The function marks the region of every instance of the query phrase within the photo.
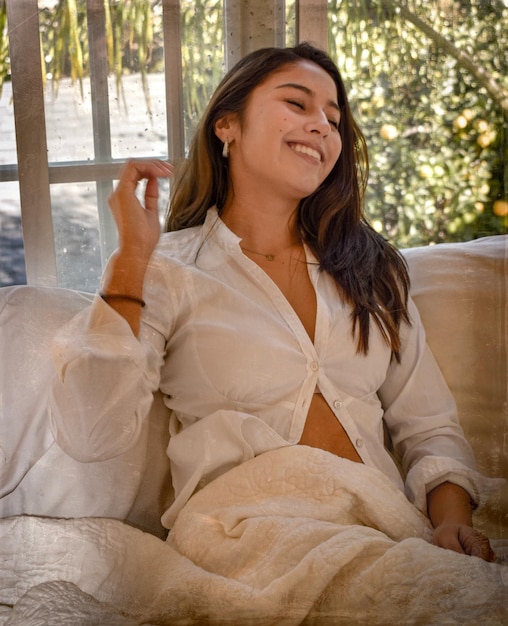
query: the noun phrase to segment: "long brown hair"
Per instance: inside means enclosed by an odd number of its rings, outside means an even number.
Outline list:
[[[399,328],[402,321],[409,322],[407,307],[409,280],[406,264],[402,256],[368,224],[364,213],[363,204],[368,175],[368,157],[365,139],[352,115],[343,81],[335,64],[326,53],[304,42],[292,48],[269,48],[258,50],[241,59],[224,77],[211,99],[194,135],[188,158],[179,168],[173,187],[171,204],[166,221],[166,230],[173,231],[203,224],[208,209],[215,205],[220,213],[227,199],[230,184],[227,159],[222,158],[222,144],[215,133],[215,123],[227,114],[237,114],[241,120],[251,92],[273,72],[302,60],[312,61],[325,70],[335,83],[341,112],[339,128],[343,146],[339,159],[326,179],[314,193],[300,201],[297,211],[297,224],[302,238],[317,258],[321,268],[332,276],[343,296],[352,306],[352,332],[357,338],[358,351],[367,355],[371,320],[377,325],[398,361],[400,348]]]

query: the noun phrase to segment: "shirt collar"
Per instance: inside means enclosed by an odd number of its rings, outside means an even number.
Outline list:
[[[216,256],[218,251],[213,251],[214,246],[206,246],[207,240],[211,240],[220,247],[225,254],[237,255],[239,254],[243,255],[240,245],[242,239],[229,229],[220,217],[216,206],[212,206],[207,212],[206,216],[202,229],[202,238],[201,242],[202,250],[204,254],[207,247],[206,255],[209,260],[224,261],[224,256],[219,253],[220,259]],[[304,247],[307,263],[318,271],[319,263],[312,251],[305,243]]]
[[[207,238],[211,238],[223,248],[230,251],[239,249],[241,238],[237,236],[234,232],[230,230],[222,220],[219,215],[217,208],[213,205],[207,212],[204,224],[203,225],[203,243]]]

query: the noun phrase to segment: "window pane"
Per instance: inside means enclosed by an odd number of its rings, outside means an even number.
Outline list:
[[[507,172],[504,121],[499,99],[487,88],[489,81],[479,79],[474,70],[481,69],[507,93],[508,77],[502,51],[507,48],[508,8],[481,0],[447,3],[431,0],[425,3],[407,2],[399,13],[382,10],[373,3],[359,3],[354,11],[347,10],[352,4],[341,0],[328,0],[331,54],[337,62],[346,81],[354,112],[366,137],[371,165],[366,207],[375,228],[400,248],[452,241],[464,241],[480,237],[505,233],[508,225],[508,206],[506,199]],[[472,55],[468,65],[450,51],[450,47]],[[426,30],[420,28],[418,20],[430,27]]]
[[[196,127],[213,93],[225,73],[223,17],[224,8],[222,0],[182,0],[180,4],[181,15],[182,65],[185,138],[187,148],[190,143]]]
[[[90,160],[94,158],[92,118],[91,113],[91,103],[90,82],[87,78],[83,80],[83,92],[81,93],[79,86],[67,78],[61,78],[57,88],[51,80],[47,82],[45,92],[45,109],[48,158],[49,162],[60,162],[80,160]]]
[[[148,90],[144,92],[140,73],[123,76],[119,94],[117,90],[114,79],[110,78],[110,108],[112,147],[112,158],[152,157],[167,157],[167,137],[165,91],[165,82],[163,73],[150,74],[146,76]]]
[[[2,87],[2,94],[0,98],[0,165],[7,164],[15,164],[17,160],[16,155],[16,143],[13,106],[12,99],[12,84],[9,82],[5,82]]]
[[[21,223],[19,189],[19,184],[15,181],[0,183],[0,287],[5,286],[26,283],[26,276]]]
[[[87,183],[60,184],[51,186],[51,194],[52,212],[57,258],[58,286],[91,292],[97,289],[101,272],[101,263],[98,228],[97,205],[95,182]]]
[[[17,181],[0,183],[0,286],[5,286],[26,283],[23,240],[22,235],[20,205],[19,186]],[[10,82],[6,82],[3,86],[0,101],[0,165],[13,165],[17,162],[14,116],[12,100],[12,86]]]

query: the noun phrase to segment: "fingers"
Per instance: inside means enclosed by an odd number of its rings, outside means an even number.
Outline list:
[[[449,524],[436,527],[433,537],[433,543],[438,546],[447,549],[460,553],[478,557],[489,562],[493,562],[497,559],[491,547],[488,537],[470,526],[463,524]]]
[[[145,193],[145,207],[147,211],[157,214],[158,210],[158,186],[157,179],[153,178],[149,178],[147,182]]]
[[[496,560],[495,555],[491,547],[488,537],[476,529],[465,526],[461,526],[459,530],[459,540],[466,554],[479,557],[487,561],[492,562]]]
[[[147,181],[147,187],[145,193],[145,204],[148,211],[153,212],[157,210],[158,188],[158,178],[167,178],[172,175],[174,168],[170,163],[159,160],[129,160],[122,168],[117,186],[113,193],[109,196],[109,204],[114,214],[120,212],[122,208],[130,206],[139,210],[141,207],[135,196],[136,189],[140,181],[146,179]]]
[[[121,170],[119,181],[114,191],[109,198],[109,204],[118,230],[119,248],[129,254],[141,258],[149,258],[160,237],[160,225],[158,213],[158,180],[163,177],[168,178],[173,172],[173,166],[165,161],[155,160],[129,160]],[[147,180],[144,196],[144,202],[140,202],[136,193],[136,188],[141,180]]]
[[[153,180],[170,177],[174,171],[174,167],[169,163],[159,160],[129,160],[124,166],[121,171],[118,187],[122,186],[131,190],[135,190],[139,181],[144,179]]]

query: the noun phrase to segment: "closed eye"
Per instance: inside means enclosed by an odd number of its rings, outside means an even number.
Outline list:
[[[290,99],[287,99],[286,102],[303,110],[305,110],[305,106],[302,102]]]
[[[291,99],[286,99],[287,103],[296,107],[304,111],[306,110],[305,104],[303,102]],[[339,128],[339,121],[337,121],[333,119],[328,119],[328,122],[334,129],[338,130]]]

